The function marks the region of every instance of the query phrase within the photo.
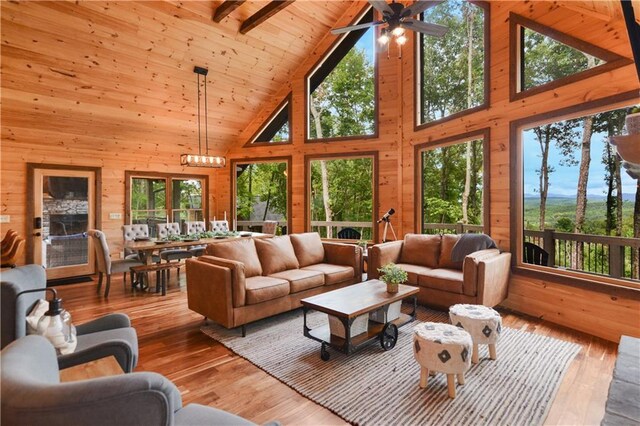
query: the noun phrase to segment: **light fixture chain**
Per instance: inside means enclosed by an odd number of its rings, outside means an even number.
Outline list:
[[[199,147],[198,154],[201,155],[201,122],[200,99],[201,95],[200,94],[200,75],[196,73],[197,77],[197,110],[198,118],[197,116],[198,128],[198,141]]]
[[[207,157],[209,155],[208,138],[208,113],[207,92],[207,75],[205,75],[204,78],[204,105],[205,109],[204,113],[205,125],[205,135],[206,153]]]

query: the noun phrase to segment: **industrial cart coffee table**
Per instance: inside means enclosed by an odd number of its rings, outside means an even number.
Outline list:
[[[321,343],[321,358],[326,362],[331,356],[326,348],[330,347],[348,355],[356,351],[375,339],[379,340],[383,350],[390,350],[395,346],[398,336],[398,328],[414,320],[416,315],[417,294],[420,290],[416,287],[407,285],[399,285],[398,293],[388,293],[384,282],[377,280],[371,280],[301,300],[304,314],[304,336],[317,341]],[[391,303],[401,301],[408,297],[412,298],[413,310],[410,314],[400,313],[400,317],[384,323],[368,321],[366,331],[351,337],[351,328],[357,318],[382,309],[385,316]],[[344,325],[344,338],[331,333],[329,324],[312,329],[307,326],[307,314],[309,310],[315,310],[335,317]]]

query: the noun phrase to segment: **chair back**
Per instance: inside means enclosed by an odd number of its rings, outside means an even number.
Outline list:
[[[225,231],[229,231],[229,227],[228,222],[227,220],[218,220],[216,221],[210,221],[211,231],[216,232]]]
[[[6,232],[5,236],[0,243],[1,251],[3,253],[9,249],[13,244],[18,235],[17,231],[11,229]]]
[[[17,262],[19,257],[21,256],[24,249],[25,243],[25,239],[21,237],[17,236],[12,242],[11,246],[5,250],[3,250],[0,256],[0,265],[4,267],[9,266],[13,268]]]
[[[101,231],[97,230],[90,230],[86,233],[93,239],[93,244],[96,256],[98,267],[98,271],[110,275],[111,273],[111,264],[110,251],[107,243],[105,234]]]
[[[132,224],[130,225],[122,225],[123,237],[124,241],[132,241],[138,238],[149,238],[149,226],[146,224]]]
[[[340,239],[345,239],[360,240],[361,238],[361,233],[354,229],[349,227],[340,230],[337,235],[339,240]]]
[[[262,233],[274,235],[276,234],[276,231],[278,222],[276,221],[265,221],[262,226]]]
[[[188,235],[189,234],[198,234],[204,232],[206,232],[206,223],[203,221],[185,221],[184,224],[184,233]]]
[[[45,299],[46,277],[45,269],[40,265],[31,264],[4,271],[0,275],[0,301],[1,305],[0,320],[0,348],[3,348],[10,343],[15,340],[26,335],[26,316],[31,310],[35,304],[39,299]],[[19,293],[25,290],[37,289],[42,288],[42,292],[27,293],[17,297]]]
[[[537,245],[529,242],[524,242],[523,258],[523,262],[531,264],[547,266],[549,259],[549,253]]]
[[[169,236],[176,235],[180,235],[180,227],[179,223],[174,222],[172,223],[161,223],[157,224],[157,238],[165,238]]]

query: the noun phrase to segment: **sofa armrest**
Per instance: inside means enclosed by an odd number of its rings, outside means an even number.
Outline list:
[[[511,263],[511,253],[507,252],[480,260],[478,264],[478,301],[485,306],[493,306],[497,305],[507,298]]]
[[[120,328],[126,328],[132,326],[129,318],[126,314],[120,313],[112,313],[79,325],[75,327],[78,335],[90,334],[91,333]]]
[[[186,259],[188,308],[201,314],[228,328],[234,328],[233,309],[232,273],[230,268],[220,266],[197,259]]]
[[[379,279],[380,274],[377,269],[388,263],[398,263],[403,245],[403,241],[394,241],[375,245],[368,249],[368,279]]]
[[[463,262],[463,294],[467,296],[476,297],[478,294],[478,266],[481,260],[491,257],[498,256],[501,252],[497,249],[486,249],[474,252],[466,256]]]
[[[354,277],[361,281],[362,271],[362,248],[355,245],[349,244],[330,242],[322,242],[325,253],[325,261],[330,264],[350,266],[354,268]]]
[[[241,262],[218,257],[207,255],[199,257],[199,260],[214,265],[230,269],[231,270],[232,290],[232,301],[234,307],[240,307],[245,305],[246,296],[245,269],[245,265]]]

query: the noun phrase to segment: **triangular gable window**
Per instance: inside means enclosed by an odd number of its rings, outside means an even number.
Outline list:
[[[564,85],[631,63],[629,59],[531,20],[515,14],[510,14],[512,41],[515,45],[515,57],[511,61],[512,72],[516,75],[515,86],[511,88],[512,100],[555,88]]]
[[[289,95],[278,107],[254,137],[251,139],[250,144],[275,143],[289,143],[291,131],[290,130],[290,99],[291,95]]]

